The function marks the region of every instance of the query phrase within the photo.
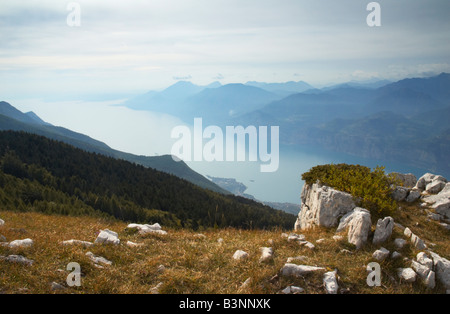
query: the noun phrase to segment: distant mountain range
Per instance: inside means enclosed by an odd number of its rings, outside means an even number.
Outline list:
[[[175,162],[170,155],[157,156],[151,157],[135,155],[112,149],[104,143],[91,138],[90,137],[61,127],[57,127],[45,122],[32,112],[24,113],[18,110],[7,102],[2,101],[0,104],[0,130],[4,130],[23,131],[47,137],[48,138],[64,142],[89,152],[93,152],[107,156],[125,160],[177,176],[201,187],[224,194],[230,194],[230,192],[221,188],[203,176],[189,168],[183,161]]]
[[[361,157],[372,157],[384,161],[396,161],[450,175],[449,149],[450,93],[450,74],[443,73],[429,78],[413,78],[392,82],[384,80],[375,80],[363,82],[350,82],[320,89],[316,89],[304,82],[271,83],[255,82],[208,87],[197,86],[189,82],[179,82],[163,91],[141,96],[126,103],[128,107],[162,112],[176,116],[191,124],[194,116],[204,117],[208,123],[221,126],[230,125],[275,125],[280,127],[280,141],[282,145],[292,146],[303,145],[317,145],[332,151],[342,152]]]

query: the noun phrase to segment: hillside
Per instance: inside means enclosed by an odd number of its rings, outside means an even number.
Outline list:
[[[175,175],[199,186],[210,190],[224,194],[229,194],[229,192],[221,188],[190,168],[183,162],[175,162],[170,155],[148,157],[135,155],[119,151],[111,148],[103,142],[93,139],[88,136],[60,127],[56,127],[41,120],[38,116],[33,113],[24,114],[6,102],[0,102],[0,131],[4,130],[23,131],[43,136],[70,144],[81,149],[111,157],[125,160],[171,174]]]
[[[111,216],[127,221],[144,222],[152,221],[175,227],[199,228],[216,226],[221,227],[232,226],[246,228],[269,228],[277,226],[287,228],[292,224],[295,216],[284,213],[250,200],[238,197],[224,195],[203,189],[177,177],[149,168],[93,153],[89,153],[66,144],[35,135],[8,131],[0,133],[1,178],[0,203],[2,207],[25,211],[31,209],[42,212],[59,213],[80,215],[86,213]]]

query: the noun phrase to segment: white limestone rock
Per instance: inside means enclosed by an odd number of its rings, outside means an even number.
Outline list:
[[[87,252],[86,255],[87,256],[96,264],[111,265],[112,265],[112,262],[100,256],[96,256],[91,252]]]
[[[32,239],[26,238],[28,239],[19,240],[15,240],[9,243],[8,246],[10,248],[28,248],[32,247],[34,243]]]
[[[416,280],[416,274],[412,268],[399,268],[397,271],[397,273],[400,279],[405,282],[410,283],[415,282]]]
[[[296,222],[294,227],[296,231],[299,230],[309,229],[316,226],[331,227],[336,226],[340,217],[356,207],[350,194],[333,189],[333,188],[315,183],[311,185],[305,184],[302,190],[301,197],[302,205]]]
[[[286,294],[299,294],[305,291],[304,290],[304,289],[300,287],[294,286],[289,286],[287,287],[281,291],[281,293]]]
[[[383,243],[389,239],[392,234],[393,229],[394,225],[394,219],[391,217],[386,217],[383,219],[379,219],[377,223],[376,228],[373,239],[373,244],[376,245],[382,243]]]
[[[401,238],[397,238],[394,240],[394,244],[396,248],[400,250],[404,248],[403,247],[407,244],[407,241]]]
[[[325,271],[326,269],[322,267],[311,266],[303,265],[299,265],[287,263],[282,267],[281,271],[281,275],[289,277],[290,276],[298,277],[306,275],[315,272],[321,271]]]
[[[94,244],[91,242],[79,240],[71,239],[72,240],[62,241],[62,245],[66,246],[71,245],[80,245],[84,247],[90,247]]]
[[[450,289],[450,261],[445,258],[440,257],[439,255],[433,252],[429,252],[433,260],[436,277],[446,288],[446,289]]]
[[[348,228],[348,232],[347,239],[348,237],[348,242],[355,245],[358,250],[367,242],[368,237],[371,227],[371,216],[369,211],[362,208],[357,207],[342,217],[338,226],[337,231],[338,233]]]
[[[249,255],[248,254],[248,253],[242,250],[238,250],[234,253],[233,258],[234,260],[238,260],[238,261],[247,259]]]
[[[339,288],[336,276],[337,272],[335,271],[332,271],[325,273],[323,278],[323,282],[325,289],[327,292],[327,294],[337,294]]]
[[[267,262],[272,260],[273,258],[273,249],[270,247],[262,247],[261,250],[261,256],[259,260],[261,262]]]
[[[135,228],[138,229],[140,235],[144,235],[150,233],[154,233],[164,235],[168,234],[167,233],[167,231],[162,230],[160,224],[156,223],[152,225],[146,224],[137,224],[133,223],[128,225],[127,228],[131,229]]]
[[[375,251],[372,256],[372,257],[378,261],[383,261],[388,257],[390,252],[386,249],[382,247],[380,249]]]
[[[97,238],[94,243],[101,244],[112,244],[116,245],[120,244],[120,238],[119,240],[118,235],[116,232],[106,229],[105,230],[101,230]]]

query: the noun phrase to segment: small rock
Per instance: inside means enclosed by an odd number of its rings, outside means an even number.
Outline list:
[[[304,262],[308,260],[308,257],[304,256],[298,256],[296,257],[288,257],[287,262],[287,263],[291,263],[295,261],[299,261]]]
[[[112,265],[112,262],[104,258],[99,256],[95,256],[92,252],[87,252],[86,255],[87,256],[96,264]]]
[[[223,241],[223,238],[220,238],[216,241],[219,243],[223,243],[224,239]]]
[[[126,245],[131,248],[139,247],[143,245],[142,243],[135,243],[131,241],[127,241]]]
[[[409,193],[405,200],[407,202],[411,203],[416,201],[421,197],[421,193],[420,190],[416,189],[412,189]]]
[[[412,234],[411,230],[407,227],[404,229],[404,235],[408,238],[410,238]]]
[[[5,221],[1,219],[0,220],[0,226],[3,226],[5,223]]]
[[[319,244],[322,243],[326,241],[326,239],[322,238],[315,241],[318,245]]]
[[[244,260],[248,258],[248,253],[244,251],[240,250],[238,250],[234,253],[233,258],[235,260]]]
[[[273,249],[270,247],[262,247],[261,250],[261,256],[259,260],[261,262],[267,262],[273,259]]]
[[[9,262],[14,263],[24,264],[30,266],[34,263],[34,261],[26,258],[24,256],[18,255],[10,255],[7,257],[1,257],[0,259],[3,259]]]
[[[433,261],[428,257],[426,253],[422,252],[419,252],[416,257],[417,261],[422,265],[426,266],[428,269],[432,269],[433,267]]]
[[[72,240],[63,241],[62,244],[63,245],[80,245],[84,247],[89,247],[93,245],[93,243],[92,242],[77,240],[72,239]]]
[[[300,287],[294,286],[289,286],[287,287],[281,291],[284,294],[299,294],[305,291],[304,290],[304,289]]]
[[[95,243],[104,244],[112,244],[116,245],[120,244],[120,241],[116,232],[107,229],[105,230],[101,230],[100,233],[95,241]]]
[[[281,270],[281,275],[284,276],[292,276],[297,277],[306,275],[313,272],[321,271],[325,271],[326,269],[322,267],[292,264],[286,263]]]
[[[391,258],[393,259],[397,259],[402,257],[400,256],[402,256],[399,252],[395,251],[391,254]]]
[[[397,270],[399,278],[404,281],[410,283],[415,282],[416,278],[416,274],[412,268],[400,268]]]
[[[163,284],[161,281],[160,283],[159,283],[154,287],[150,289],[149,293],[152,294],[159,294],[159,291]]]
[[[394,240],[394,244],[397,249],[401,249],[406,245],[407,241],[401,238],[397,238]]]
[[[64,290],[67,288],[62,285],[58,283],[54,282],[52,282],[51,285],[51,290],[54,291]]]
[[[340,241],[344,239],[344,237],[340,235],[337,235],[333,236],[333,239],[336,241]]]
[[[383,261],[388,257],[390,252],[386,249],[382,247],[380,249],[375,251],[372,256],[373,256],[373,258],[379,261]]]
[[[8,247],[13,248],[29,248],[33,246],[33,240],[26,238],[28,239],[18,240],[13,241],[8,244]]]
[[[336,271],[332,271],[324,274],[323,281],[324,286],[328,294],[337,294],[338,290],[338,285],[336,277]]]

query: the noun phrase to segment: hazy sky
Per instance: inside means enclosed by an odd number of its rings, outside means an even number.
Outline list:
[[[207,84],[218,79],[222,83],[256,81],[278,82],[303,80],[316,86],[352,80],[376,78],[399,79],[410,76],[425,76],[450,70],[450,0],[399,0],[377,1],[381,6],[381,27],[369,27],[366,22],[368,0],[313,1],[293,0],[138,0],[131,1],[101,0],[74,1],[81,7],[81,26],[71,28],[67,23],[69,1],[53,0],[2,0],[0,6],[0,94],[2,99],[54,96],[72,98],[76,95],[93,94],[109,96],[128,95],[166,87],[181,79],[187,79],[197,84]]]

